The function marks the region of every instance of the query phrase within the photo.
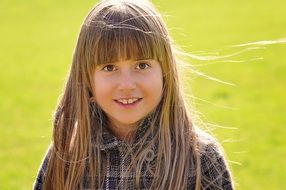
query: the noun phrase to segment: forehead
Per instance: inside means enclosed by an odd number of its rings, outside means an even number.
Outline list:
[[[153,37],[149,35],[128,29],[115,29],[113,30],[108,30],[102,34],[101,38],[98,43],[98,54],[96,63],[101,64],[121,61],[124,60],[139,60],[154,59],[157,57],[156,48],[155,44],[151,41],[153,41]]]

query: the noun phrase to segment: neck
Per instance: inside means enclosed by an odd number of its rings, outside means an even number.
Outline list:
[[[136,129],[137,129],[137,125],[136,124],[128,125],[120,124],[116,124],[112,122],[109,122],[108,125],[109,130],[113,133],[112,134],[121,140],[122,140],[128,143],[132,143],[134,138]]]

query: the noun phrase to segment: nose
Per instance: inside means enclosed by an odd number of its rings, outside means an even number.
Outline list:
[[[131,71],[124,71],[123,73],[122,71],[118,80],[118,89],[124,91],[128,90],[132,90],[136,88],[136,80],[134,76],[133,76]]]

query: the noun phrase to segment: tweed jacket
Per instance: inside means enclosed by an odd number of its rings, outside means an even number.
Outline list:
[[[130,163],[132,159],[131,156],[124,157],[127,150],[128,146],[124,141],[118,139],[106,130],[103,133],[103,143],[99,146],[106,159],[106,165],[105,179],[101,189],[111,190],[132,189],[136,189],[135,184],[135,172],[131,172],[129,176],[126,176],[126,168]],[[202,189],[209,190],[217,189],[232,190],[233,186],[229,171],[226,165],[224,158],[218,148],[207,138],[208,143],[203,144],[202,148],[203,150],[201,154],[201,169],[203,177],[202,184]],[[142,168],[142,175],[140,178],[140,189],[149,189],[152,181],[152,175],[147,162],[150,164],[155,161],[156,148],[153,147],[147,151],[146,158],[146,164]],[[40,168],[34,184],[34,190],[43,190],[42,185],[45,179],[45,173],[47,168],[49,157],[49,152],[45,157]],[[188,178],[187,190],[191,190],[195,189],[195,183],[196,179],[195,175],[190,175]],[[142,137],[146,131],[146,127],[143,126],[138,130],[136,138]],[[86,174],[85,176],[84,181],[84,189],[89,190],[89,180]],[[181,189],[179,186],[177,189]]]

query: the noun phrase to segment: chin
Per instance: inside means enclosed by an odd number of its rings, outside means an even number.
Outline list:
[[[118,119],[118,123],[119,122],[124,125],[133,125],[137,123],[140,119],[137,119],[131,118],[129,119]]]

